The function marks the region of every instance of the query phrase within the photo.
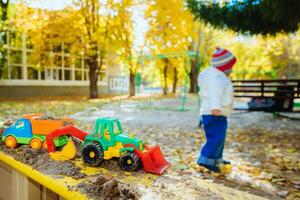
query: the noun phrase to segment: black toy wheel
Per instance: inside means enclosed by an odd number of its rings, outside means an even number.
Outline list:
[[[119,160],[119,164],[121,169],[123,170],[130,171],[134,171],[141,167],[141,162],[138,156],[134,153],[127,153],[123,155],[122,155]]]
[[[84,145],[82,149],[82,157],[85,163],[89,164],[90,165],[95,167],[100,165],[102,163],[104,155],[103,150],[100,144],[96,143],[91,143]]]

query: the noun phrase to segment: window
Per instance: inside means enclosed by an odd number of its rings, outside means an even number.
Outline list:
[[[75,73],[75,80],[82,80],[83,76],[82,72],[78,70],[76,70]]]
[[[23,128],[24,126],[24,122],[23,121],[19,121],[16,126],[16,128]]]
[[[64,76],[65,80],[72,80],[71,70],[67,69],[65,69],[64,72]]]
[[[99,124],[98,129],[96,132],[97,134],[101,134],[101,132],[102,124]]]
[[[36,70],[36,69],[32,67],[28,67],[27,69],[28,79],[35,80],[39,79],[38,78],[38,70]]]
[[[23,71],[21,66],[11,66],[10,69],[11,73],[10,76],[11,74],[11,79],[22,79],[23,75]]]
[[[119,130],[119,127],[117,123],[115,122],[114,121],[113,126],[114,134],[120,134],[121,132],[121,130]]]

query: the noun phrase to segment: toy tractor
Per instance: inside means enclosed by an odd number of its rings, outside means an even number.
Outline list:
[[[75,155],[75,148],[74,144],[67,144],[68,148],[64,148],[61,152],[55,150],[54,139],[66,135],[73,136],[83,141],[81,154],[85,163],[95,167],[100,166],[103,161],[113,158],[119,158],[119,164],[122,169],[128,171],[134,171],[142,167],[145,171],[157,174],[161,174],[169,167],[169,163],[165,159],[158,145],[150,148],[132,134],[124,134],[119,119],[101,118],[96,121],[94,133],[90,134],[82,131],[71,125],[58,129],[48,134],[46,139],[49,153],[52,158],[56,160],[63,160],[72,159]]]
[[[150,172],[157,174],[161,174],[168,168],[169,164],[165,159],[158,145],[149,149],[141,140],[135,138],[133,134],[124,134],[119,119],[102,118],[97,120],[96,123],[94,133],[86,136],[83,144],[82,151],[82,157],[85,162],[92,166],[100,166],[103,161],[115,157],[119,158],[119,164],[121,169],[128,171],[134,171],[141,167],[143,167],[145,171]]]

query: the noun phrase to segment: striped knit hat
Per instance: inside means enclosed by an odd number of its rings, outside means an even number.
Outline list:
[[[212,67],[214,67],[225,73],[231,71],[234,64],[235,64],[236,60],[235,56],[229,51],[225,49],[220,49],[222,48],[217,47],[212,57],[211,62]]]

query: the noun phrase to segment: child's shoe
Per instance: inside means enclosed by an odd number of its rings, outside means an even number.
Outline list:
[[[207,165],[200,163],[197,164],[203,167],[204,167],[210,171],[212,171],[216,173],[220,173],[221,171],[219,167],[215,165]]]
[[[231,162],[226,160],[224,160],[223,159],[222,164],[227,165],[231,165]]]

